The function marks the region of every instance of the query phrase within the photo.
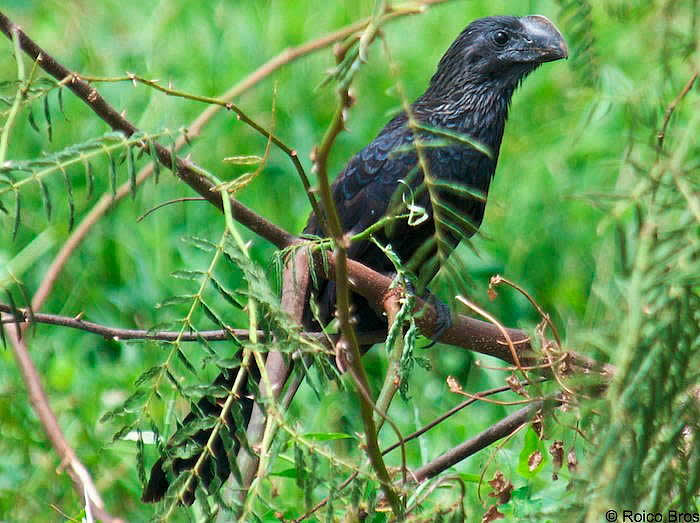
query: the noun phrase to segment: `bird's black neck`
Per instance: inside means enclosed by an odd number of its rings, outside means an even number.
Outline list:
[[[497,156],[507,118],[511,98],[515,89],[515,85],[495,85],[483,82],[475,83],[466,83],[450,89],[445,89],[443,85],[433,81],[428,89],[413,105],[417,118],[427,125],[444,129],[478,141],[482,144],[488,146]]]

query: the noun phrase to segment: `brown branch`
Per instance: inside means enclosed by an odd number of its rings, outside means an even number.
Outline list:
[[[445,470],[503,438],[511,434],[530,420],[533,416],[543,405],[543,401],[535,401],[529,405],[511,414],[474,437],[446,452],[437,458],[415,470],[413,476],[419,482],[436,476]]]
[[[451,326],[443,332],[439,340],[442,343],[462,347],[469,350],[496,357],[509,363],[515,364],[506,340],[495,325],[463,315],[455,315]],[[354,291],[366,298],[371,305],[381,314],[384,296],[389,290],[392,279],[368,268],[356,261],[348,260],[347,264],[350,287]],[[415,303],[415,311],[423,311],[416,318],[416,323],[424,335],[429,336],[436,331],[438,315],[434,305],[416,296]],[[524,331],[517,329],[505,329],[514,344],[520,361],[532,361],[533,357],[529,338]],[[334,256],[328,256],[329,269],[324,276],[332,278],[335,261]],[[322,266],[319,262],[317,266]]]
[[[246,329],[209,330],[181,333],[177,331],[159,331],[140,329],[129,329],[112,327],[83,320],[80,316],[73,317],[41,313],[31,313],[28,309],[20,308],[14,309],[9,305],[0,303],[0,312],[8,313],[8,317],[0,320],[1,324],[12,324],[16,323],[28,325],[32,323],[48,324],[81,330],[102,336],[107,339],[112,339],[116,341],[132,340],[179,341],[188,342],[203,341],[223,341],[230,340],[232,336],[242,339],[247,339],[250,332]],[[329,335],[318,332],[307,332],[301,334],[329,347],[338,339],[339,335]],[[387,333],[382,330],[360,334],[361,343],[372,344],[382,341]],[[266,331],[258,330],[258,337],[262,338],[270,335]]]
[[[403,440],[395,443],[383,450],[382,453],[386,454],[406,443],[414,439],[419,437],[469,405],[495,394],[513,390],[512,386],[503,386],[476,393],[473,396],[452,408],[421,428],[403,438]],[[545,377],[541,377],[534,382],[539,383],[549,380]],[[518,384],[522,387],[532,384],[524,381]]]
[[[454,315],[452,325],[440,336],[440,342],[446,344],[498,358],[510,364],[515,364],[507,343],[497,326],[465,315]],[[353,291],[363,296],[379,311],[385,295],[389,290],[392,279],[352,260],[347,260],[349,283]],[[538,365],[540,361],[532,350],[529,337],[524,331],[517,329],[505,329],[515,347],[520,362],[524,365]],[[416,318],[416,323],[423,333],[429,335],[435,330],[437,313],[431,304],[417,297],[416,302],[416,310],[422,310],[423,314]],[[611,375],[615,370],[610,366],[601,364],[580,354],[569,352],[570,359],[569,363],[586,371],[593,370]],[[89,322],[77,321],[73,318],[65,318],[60,322],[46,321],[42,320],[63,317],[33,313],[40,323],[53,323],[103,334],[96,326],[94,330],[82,328]],[[332,253],[327,256],[328,270],[323,272],[324,265],[320,260],[320,254],[315,266],[324,273],[319,276],[330,279],[334,279],[335,258]],[[358,333],[361,343],[374,343],[384,340],[385,332]],[[125,328],[118,336],[125,339],[146,338],[149,331],[143,331],[143,335],[128,336],[128,332],[139,333]],[[209,331],[212,340],[220,336],[225,337],[223,332]]]
[[[696,71],[691,76],[681,91],[668,106],[666,109],[661,129],[657,132],[657,144],[660,150],[663,148],[664,141],[667,129],[670,119],[676,108],[676,107],[683,99],[691,89],[698,76],[698,72]]]
[[[300,248],[293,255],[285,266],[283,277],[281,305],[282,310],[296,323],[301,325],[309,286],[308,255],[307,249]],[[275,351],[268,354],[265,367],[275,401],[278,398],[288,379],[291,371],[292,366],[288,355]],[[250,453],[242,446],[238,454],[237,460],[242,479],[240,496],[244,498],[256,474],[260,474],[258,456]],[[245,434],[251,448],[259,445],[262,440],[268,416],[256,402]],[[327,343],[332,348],[329,337],[323,333],[314,333],[319,336],[318,341]],[[296,391],[293,383],[290,388],[288,397],[290,402]],[[296,386],[300,386],[301,380]]]
[[[105,510],[104,504],[87,469],[81,462],[65,437],[51,408],[50,404],[39,375],[27,349],[25,342],[19,338],[16,326],[10,326],[7,330],[13,352],[27,389],[30,401],[46,434],[61,460],[61,465],[59,469],[65,469],[73,482],[76,493],[86,504],[86,510],[90,510],[93,515],[104,522],[120,523],[122,520],[111,515]]]
[[[0,30],[11,40],[13,31],[18,35],[20,46],[44,71],[59,81],[65,81],[66,86],[114,130],[122,132],[128,137],[138,133],[138,129],[105,100],[94,87],[84,81],[57,61],[30,38],[16,25],[0,11]],[[170,151],[162,145],[154,143],[156,154],[164,167],[170,168],[175,165],[176,175],[207,200],[222,211],[221,192],[214,190],[214,184],[196,169],[190,161],[172,157]],[[253,211],[234,199],[231,199],[232,214],[235,219],[257,234],[281,248],[288,246],[295,240],[294,236]]]

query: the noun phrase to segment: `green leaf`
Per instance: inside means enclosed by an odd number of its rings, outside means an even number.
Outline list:
[[[5,332],[4,325],[1,321],[0,323],[0,340],[2,341],[3,349],[5,350],[7,349],[6,336]]]
[[[239,485],[242,484],[242,475],[237,463],[237,455],[233,450],[238,447],[235,443],[231,433],[229,427],[224,427],[220,432],[230,469],[232,474]]]
[[[199,281],[202,276],[206,275],[206,272],[198,270],[176,270],[171,273],[171,276],[178,279],[183,279],[195,281]]]
[[[180,296],[175,296],[167,298],[162,302],[156,304],[156,309],[186,303],[190,303],[197,297],[194,295],[178,295]]]
[[[107,152],[108,157],[109,161],[109,174],[110,188],[114,199],[116,197],[117,181],[117,177],[116,164],[115,160],[113,156]]]
[[[144,383],[150,380],[157,375],[162,371],[162,365],[157,365],[151,367],[142,373],[135,381],[135,386],[139,386]]]
[[[278,472],[270,472],[269,474],[270,476],[285,477],[283,478],[297,479],[298,477],[298,472],[296,468],[288,468]]]
[[[240,156],[235,156],[227,157],[223,159],[224,163],[239,165],[255,165],[261,163],[264,159],[262,157],[255,155],[242,155]]]
[[[217,245],[213,242],[207,239],[193,236],[189,236],[182,239],[191,244],[195,247],[207,253],[217,251]]]
[[[47,129],[48,139],[50,143],[52,140],[52,125],[50,108],[49,101],[49,97],[45,95],[44,100],[44,106],[43,104],[44,112],[44,116],[47,123]]]
[[[144,449],[144,445],[143,436],[141,430],[137,428],[138,439],[137,440],[137,456],[136,456],[138,476],[142,486],[146,484],[145,460]]]
[[[86,199],[91,199],[94,189],[94,175],[93,171],[92,166],[89,160],[83,159],[87,189]]]
[[[192,386],[184,387],[184,391],[189,398],[200,398],[204,397],[223,398],[228,396],[229,392],[226,388],[220,385],[194,385]]]
[[[547,454],[545,447],[544,442],[540,440],[531,426],[528,426],[524,439],[523,447],[519,455],[517,470],[518,474],[525,478],[532,478],[538,475],[542,470],[546,461],[548,461]],[[538,465],[531,471],[528,461],[534,452],[540,452],[542,459]]]
[[[177,172],[177,162],[176,149],[176,145],[174,141],[171,145],[170,152],[171,166],[171,170],[175,175]]]
[[[68,119],[65,113],[64,107],[63,94],[63,87],[59,87],[58,90],[57,96],[59,107],[59,109],[63,116],[66,121],[68,121]]]
[[[113,443],[121,439],[129,433],[136,426],[137,422],[138,421],[133,421],[132,423],[128,424],[123,427],[113,435],[112,440]]]
[[[38,133],[40,133],[40,130],[36,122],[35,117],[33,111],[34,110],[30,107],[28,115],[28,120],[31,127]]]
[[[14,216],[12,233],[12,237],[13,241],[15,240],[17,235],[20,223],[21,203],[21,199],[19,190],[15,190],[15,199]]]
[[[227,328],[223,322],[210,306],[208,306],[204,301],[200,299],[199,304],[202,309],[209,318],[217,325],[223,329]]]
[[[132,199],[134,199],[136,195],[136,172],[134,156],[133,150],[134,146],[127,146],[126,154],[127,158],[127,169],[129,178],[130,188]]]
[[[72,185],[70,178],[67,173],[65,169],[59,164],[59,169],[62,174],[66,187],[67,197],[67,201],[69,208],[69,225],[68,227],[69,231],[72,230],[74,223],[74,217],[75,213],[73,196]]]
[[[199,432],[201,431],[205,431],[212,428],[218,423],[218,416],[208,416],[203,418],[196,418],[190,421],[178,429],[172,437],[170,445],[175,446],[191,438]]]
[[[148,397],[147,393],[145,389],[138,389],[120,405],[102,415],[99,421],[103,423],[115,417],[130,413],[133,413],[139,411],[145,403]]]
[[[243,304],[236,299],[233,294],[223,287],[214,277],[209,280],[211,284],[224,299],[229,303],[235,307],[239,309],[243,309]]]
[[[194,367],[187,358],[186,356],[179,347],[177,347],[176,351],[178,358],[183,364],[192,374],[196,376],[198,374],[197,373]]]
[[[149,149],[149,153],[151,157],[154,164],[153,171],[154,169],[154,176],[155,184],[158,184],[161,170],[161,166],[155,145],[155,141],[151,139],[148,141]]]
[[[181,385],[180,383],[168,368],[165,368],[165,373],[167,378],[180,394],[184,396],[183,390]]]
[[[305,456],[303,448],[298,444],[294,446],[294,458],[296,474],[295,478],[297,487],[304,490],[305,482]]]
[[[52,211],[52,203],[48,189],[46,185],[42,179],[36,176],[36,180],[39,185],[42,199],[42,203],[47,217],[47,221],[51,221]]]

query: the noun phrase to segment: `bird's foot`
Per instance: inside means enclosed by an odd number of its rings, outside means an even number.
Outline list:
[[[447,304],[438,299],[433,293],[426,289],[424,293],[421,297],[435,309],[436,315],[434,332],[430,336],[426,336],[432,341],[424,349],[430,348],[436,344],[447,329],[452,326],[452,319],[450,310]],[[406,290],[409,294],[416,295],[416,291],[415,286],[410,282],[406,282]]]
[[[429,337],[432,341],[426,346],[422,348],[427,349],[433,347],[440,339],[447,329],[452,326],[452,319],[450,310],[447,304],[441,301],[433,294],[428,291],[426,291],[428,303],[433,306],[436,312],[435,329]]]

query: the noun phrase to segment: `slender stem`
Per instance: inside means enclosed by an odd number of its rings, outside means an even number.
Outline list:
[[[509,435],[529,421],[532,417],[543,405],[544,401],[536,401],[510,415],[463,443],[447,451],[437,458],[415,470],[413,475],[417,482],[421,482],[437,475],[447,469],[495,442]]]
[[[232,336],[241,339],[249,339],[249,329],[232,329],[206,330],[202,331],[195,329],[191,332],[168,331],[137,329],[128,329],[108,326],[83,320],[80,314],[74,317],[32,312],[25,308],[13,308],[6,304],[0,302],[0,312],[9,314],[0,320],[1,324],[23,324],[40,323],[76,329],[95,334],[117,341],[132,340],[142,340],[194,342],[203,340],[208,341],[230,341]],[[302,335],[316,342],[329,346],[334,341],[338,339],[338,335],[315,332],[304,332]],[[383,340],[385,336],[385,330],[363,333],[360,337],[361,344],[371,344]],[[264,337],[272,333],[258,329],[257,337]]]
[[[380,452],[377,439],[377,430],[373,419],[374,407],[372,403],[368,379],[361,361],[361,356],[355,331],[350,318],[351,312],[350,295],[348,287],[346,239],[343,232],[341,222],[332,195],[327,169],[327,159],[335,139],[344,127],[344,111],[350,103],[346,87],[339,91],[340,101],[336,113],[320,145],[315,151],[315,165],[318,175],[321,199],[325,210],[330,232],[334,240],[335,275],[337,304],[336,309],[342,337],[338,344],[338,352],[347,354],[349,370],[359,394],[362,418],[366,437],[366,450],[373,468],[378,477],[383,491],[396,517],[402,520],[404,512],[403,503],[392,486],[391,480]]]
[[[240,107],[229,100],[193,94],[160,85],[159,80],[150,80],[134,74],[130,73],[125,76],[108,78],[87,76],[83,75],[78,78],[90,83],[97,82],[113,82],[128,81],[140,83],[162,92],[170,96],[178,97],[221,107],[236,114],[238,119],[242,121],[263,136],[267,138],[286,154],[292,162],[301,180],[314,212],[317,216],[321,216],[318,205],[311,189],[311,185],[300,161],[296,150],[290,147],[274,134],[250,118]]]
[[[377,410],[386,414],[400,383],[400,363],[404,348],[403,337],[399,334],[396,338],[393,347],[389,347],[388,358],[388,366],[384,382],[377,399],[376,406]],[[390,331],[393,328],[400,310],[400,306],[398,300],[398,295],[394,294],[384,302]],[[377,425],[377,431],[381,430],[383,423],[381,416],[375,415],[375,422]]]

